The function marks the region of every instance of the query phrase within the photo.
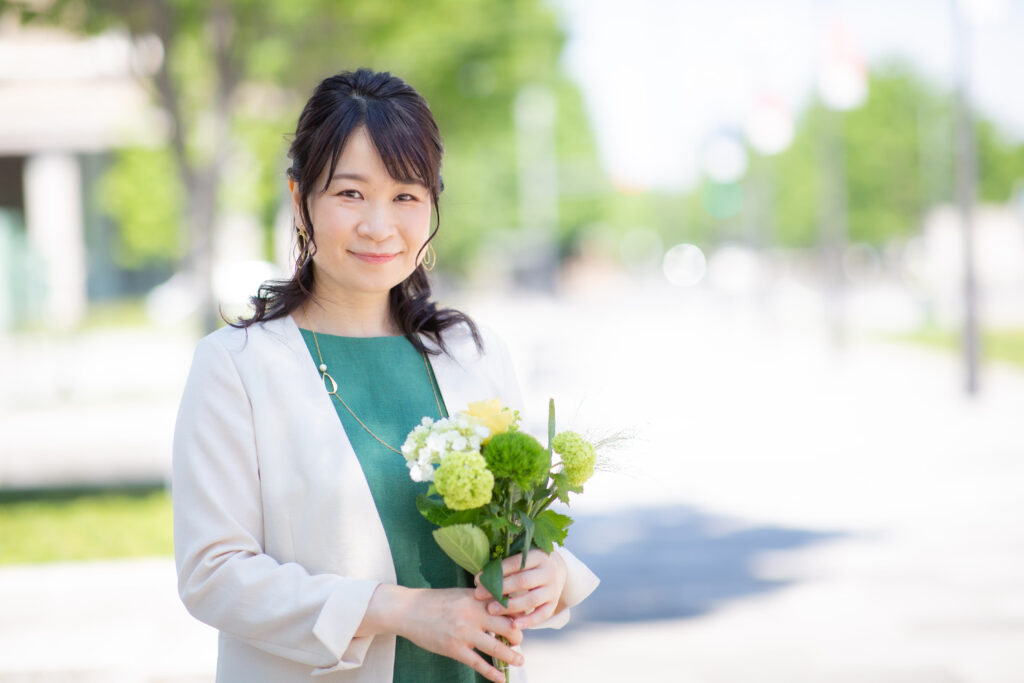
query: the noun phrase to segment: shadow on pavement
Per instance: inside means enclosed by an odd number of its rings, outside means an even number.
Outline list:
[[[601,586],[583,603],[574,609],[571,624],[561,631],[546,629],[534,632],[550,637],[595,622],[628,622],[695,617],[709,612],[722,602],[777,589],[793,582],[758,578],[752,574],[753,562],[761,552],[790,550],[844,536],[843,532],[826,532],[767,526],[739,528],[732,520],[705,514],[691,507],[674,506],[666,508],[635,509],[612,514],[594,515],[574,514],[575,522],[569,532],[569,548],[601,578]]]

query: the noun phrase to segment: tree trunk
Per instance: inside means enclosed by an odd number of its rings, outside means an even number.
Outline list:
[[[162,104],[169,117],[171,143],[181,181],[185,191],[187,225],[184,232],[187,243],[186,267],[192,271],[196,292],[201,329],[204,334],[214,331],[220,325],[220,311],[213,287],[215,264],[214,239],[221,175],[229,149],[228,143],[233,96],[240,79],[240,71],[231,51],[231,36],[233,32],[233,20],[229,5],[222,0],[211,4],[207,16],[217,76],[216,92],[213,97],[213,148],[202,163],[190,158],[188,153],[186,125],[180,103],[179,89],[171,74],[169,65],[174,47],[173,38],[177,29],[175,11],[163,0],[151,0],[153,27],[163,44],[164,58],[156,76],[156,84]]]

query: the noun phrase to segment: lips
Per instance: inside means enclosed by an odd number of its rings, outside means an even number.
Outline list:
[[[386,263],[394,259],[398,254],[389,254],[385,253],[381,254],[373,253],[366,253],[350,252],[357,258],[366,262],[377,264]]]

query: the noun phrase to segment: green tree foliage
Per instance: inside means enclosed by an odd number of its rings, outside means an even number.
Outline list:
[[[513,99],[525,84],[542,84],[554,90],[558,103],[558,151],[572,168],[586,168],[592,182],[586,193],[577,193],[563,202],[561,232],[566,235],[597,216],[592,199],[600,193],[595,148],[576,88],[562,78],[556,64],[565,39],[551,9],[541,0],[395,0],[386,4],[356,0],[54,0],[42,14],[23,11],[23,20],[57,24],[87,33],[121,27],[134,36],[157,35],[164,44],[164,69],[153,78],[154,94],[170,117],[172,151],[180,186],[187,187],[182,215],[154,214],[147,223],[165,222],[151,234],[167,235],[173,220],[191,223],[187,241],[194,246],[213,223],[203,200],[207,191],[217,208],[253,212],[269,231],[285,193],[288,134],[293,131],[300,108],[318,80],[337,71],[364,66],[394,72],[419,90],[429,101],[441,128],[446,148],[441,231],[437,246],[443,267],[459,269],[490,229],[515,227],[519,222],[513,118]],[[131,151],[118,155],[111,173],[117,176],[121,200],[107,202],[122,227],[139,215],[122,190],[139,158]],[[137,239],[135,228],[124,228],[127,260],[149,259],[155,252]],[[153,164],[146,175],[148,183],[157,167]]]
[[[989,121],[981,120],[976,127],[979,174],[978,194],[981,200],[992,202],[1006,202],[1014,191],[1024,180],[1024,144],[1011,142],[1004,133]]]
[[[182,237],[178,228],[182,218],[182,189],[175,170],[173,158],[166,148],[149,149],[133,147],[119,150],[115,162],[102,178],[98,190],[100,204],[107,213],[118,218],[120,233],[114,260],[124,268],[140,268],[155,263],[164,263],[169,259],[179,259],[183,252]]]
[[[772,157],[758,156],[752,149],[749,171],[739,186],[722,186],[705,180],[681,197],[662,193],[613,194],[613,203],[601,206],[603,220],[622,231],[639,225],[656,229],[668,244],[685,241],[706,245],[717,241],[736,240],[805,248],[820,242],[826,177],[828,135],[837,135],[845,168],[848,240],[878,244],[917,233],[924,214],[936,204],[954,202],[955,172],[954,164],[955,126],[952,94],[922,78],[904,64],[884,64],[871,71],[868,100],[860,107],[847,113],[828,112],[819,102],[812,102],[799,117],[793,141],[783,153]],[[1024,144],[1012,141],[979,112],[975,129],[978,160],[978,199],[987,202],[1006,202],[1024,181]]]
[[[841,114],[825,110],[820,103],[813,103],[800,117],[792,145],[777,157],[753,159],[751,178],[758,179],[768,174],[774,187],[774,222],[779,243],[790,246],[807,246],[818,242],[827,127],[839,132],[845,164],[849,240],[877,244],[916,233],[925,212],[935,203],[954,201],[954,122],[952,96],[901,65],[885,65],[871,72],[868,99],[860,108]],[[1009,143],[991,122],[980,118],[976,125],[980,200],[1001,203],[1008,199],[1015,184],[1024,178],[1024,145]]]

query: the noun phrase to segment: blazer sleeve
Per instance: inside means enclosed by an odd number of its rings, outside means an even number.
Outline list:
[[[263,521],[258,453],[250,401],[229,351],[214,335],[199,341],[177,416],[173,446],[172,485],[175,559],[180,597],[191,615],[225,633],[272,654],[318,668],[314,674],[361,666],[373,636],[354,638],[378,582],[326,574],[312,575],[296,562],[280,563],[263,551]]]
[[[555,550],[563,559],[567,568],[567,579],[564,587],[561,601],[564,608],[533,628],[561,628],[568,623],[570,616],[570,608],[580,603],[596,589],[600,581],[592,571],[566,548],[556,546]],[[505,342],[496,335],[491,334],[500,359],[505,390],[504,394],[506,403],[510,407],[523,411],[523,402],[521,389],[510,353]]]

